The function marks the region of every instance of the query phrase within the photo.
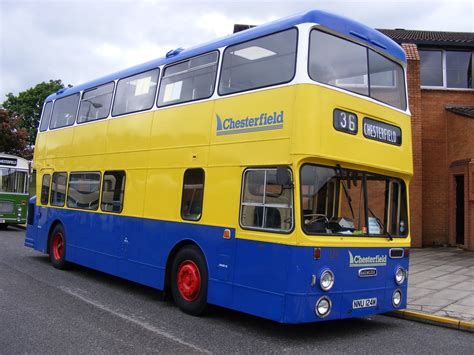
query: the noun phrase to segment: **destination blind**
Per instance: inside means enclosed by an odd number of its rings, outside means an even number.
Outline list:
[[[388,124],[365,117],[363,120],[363,131],[364,137],[386,143],[391,144],[397,145],[401,145],[402,141],[402,136],[401,129],[393,125]]]

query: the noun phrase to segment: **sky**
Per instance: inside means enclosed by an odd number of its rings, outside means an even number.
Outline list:
[[[0,103],[4,101],[7,93],[17,94],[43,81],[60,78],[64,84],[76,85],[165,55],[170,49],[190,47],[232,33],[234,23],[252,24],[256,25],[311,9],[319,9],[349,17],[372,27],[389,29],[398,28],[421,30],[474,32],[474,0],[404,0],[394,1],[372,0],[333,0],[327,1],[285,0],[195,1],[145,0],[0,0]]]

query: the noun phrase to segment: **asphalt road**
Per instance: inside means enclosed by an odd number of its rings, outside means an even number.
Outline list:
[[[66,271],[57,270],[51,267],[47,256],[23,246],[24,230],[10,228],[6,231],[0,231],[0,354],[32,353],[36,354],[61,353],[170,353],[348,353],[372,354],[379,353],[474,354],[474,335],[470,333],[384,316],[302,325],[284,325],[216,307],[211,308],[207,316],[198,318],[183,314],[170,301],[163,301],[161,292],[78,266]]]

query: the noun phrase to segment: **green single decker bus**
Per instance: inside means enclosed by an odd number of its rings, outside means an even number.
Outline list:
[[[10,224],[25,224],[27,216],[28,186],[29,165],[27,160],[16,156],[0,153],[0,230],[5,228]]]

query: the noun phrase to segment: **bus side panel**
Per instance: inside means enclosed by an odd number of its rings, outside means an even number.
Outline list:
[[[38,222],[40,233],[36,235],[35,249],[46,252],[47,231],[54,221],[59,221],[64,225],[66,236],[66,260],[72,262],[152,287],[163,289],[166,264],[168,258],[175,245],[182,241],[194,241],[201,249],[206,259],[209,273],[209,282],[208,301],[213,304],[231,307],[232,297],[232,288],[231,283],[234,266],[235,230],[230,228],[232,239],[223,239],[224,227],[218,227],[187,223],[181,223],[138,218],[91,212],[40,207],[46,214]]]
[[[126,268],[125,262],[126,260],[123,248],[124,240],[126,240],[129,229],[125,219],[105,214],[99,214],[91,212],[73,211],[69,219],[64,219],[67,238],[67,251],[66,256],[67,260],[96,269],[117,275],[122,275]],[[64,210],[63,215],[68,215]]]
[[[282,321],[285,301],[285,294],[287,286],[287,266],[290,259],[290,247],[282,244],[270,243],[241,239],[237,239],[234,285],[234,299],[233,308],[244,312],[278,321]]]
[[[31,236],[35,238],[34,243],[34,249],[46,253],[48,248],[48,242],[49,232],[51,227],[51,223],[54,221],[54,217],[52,218],[49,216],[53,216],[56,209],[40,206],[36,206],[35,210],[36,212],[35,220],[35,224],[31,228],[34,229],[33,236]]]

